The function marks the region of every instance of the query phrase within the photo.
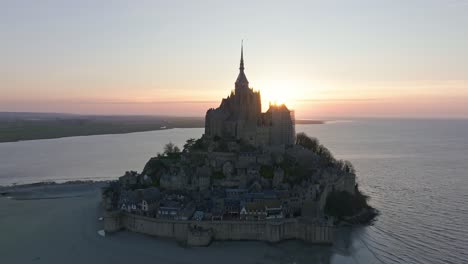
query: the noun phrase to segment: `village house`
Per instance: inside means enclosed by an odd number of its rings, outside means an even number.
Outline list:
[[[281,201],[277,200],[271,200],[269,201],[265,201],[265,207],[266,215],[266,219],[282,219],[284,216],[283,211],[283,207]]]
[[[214,221],[219,221],[223,220],[224,216],[224,211],[223,209],[218,207],[213,207],[211,211],[211,220]]]
[[[265,201],[245,202],[240,211],[240,219],[245,220],[255,220],[276,219],[280,219],[284,218],[282,202],[279,200],[263,200]]]
[[[180,220],[189,220],[193,215],[196,209],[195,204],[192,202],[180,209],[175,219]]]
[[[267,213],[266,215],[266,210],[265,206],[263,202],[246,202],[240,211],[240,219],[245,220],[262,220],[266,219]]]
[[[224,204],[224,213],[231,218],[239,218],[240,208],[240,199],[230,198],[232,199],[225,199]]]
[[[225,189],[226,197],[229,199],[239,199],[243,197],[247,192],[247,189],[237,188],[227,188]]]
[[[153,187],[151,188],[144,189],[140,190],[136,190],[141,199],[140,207],[141,213],[142,215],[155,217],[156,215],[156,211],[159,206],[159,202],[161,198],[161,194],[158,188]]]
[[[157,217],[159,218],[172,219],[176,219],[179,213],[182,208],[181,204],[179,202],[171,200],[164,200],[160,202],[160,205],[158,209]]]
[[[209,189],[210,185],[210,177],[212,173],[210,168],[207,166],[203,166],[201,167],[197,167],[195,175],[194,184],[201,191]]]
[[[118,203],[120,210],[130,213],[135,212],[137,211],[138,207],[137,197],[135,192],[131,191],[125,191],[120,195],[120,199]]]

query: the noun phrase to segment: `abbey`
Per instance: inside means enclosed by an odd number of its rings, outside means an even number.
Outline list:
[[[284,104],[280,105],[270,105],[269,109],[264,113],[261,112],[261,98],[260,91],[255,91],[249,87],[249,83],[244,72],[243,47],[241,47],[240,71],[235,84],[235,88],[227,98],[222,99],[220,106],[216,109],[212,108],[207,111],[205,121],[205,132],[204,136],[208,138],[214,138],[218,137],[225,140],[241,140],[254,146],[285,146],[293,144],[295,135],[294,120],[294,112],[289,110]]]

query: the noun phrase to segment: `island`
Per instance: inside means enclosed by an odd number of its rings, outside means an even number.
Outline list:
[[[208,110],[205,117],[205,131],[201,138],[187,140],[182,149],[169,142],[163,152],[150,159],[141,172],[129,171],[102,190],[102,203],[105,209],[104,229],[108,234],[123,229],[160,237],[173,238],[187,246],[207,246],[214,240],[256,240],[274,242],[290,239],[298,239],[312,243],[333,244],[334,232],[338,224],[362,222],[362,218],[371,219],[376,213],[367,203],[367,197],[360,192],[356,182],[356,171],[350,162],[335,159],[329,150],[316,139],[302,133],[296,134],[294,113],[284,105],[270,104],[267,112],[262,112],[260,91],[251,89],[244,71],[243,49],[242,47],[239,71],[234,90],[222,100],[219,107]]]

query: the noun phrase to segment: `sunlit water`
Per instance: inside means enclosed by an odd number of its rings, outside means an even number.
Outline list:
[[[310,246],[299,243],[287,243],[276,247],[290,255],[284,261],[340,263],[468,263],[468,120],[355,120],[351,122],[337,122],[324,125],[297,125],[296,130],[316,137],[334,153],[336,157],[352,161],[358,172],[358,181],[363,191],[371,197],[370,203],[382,212],[373,226],[339,231],[336,245],[331,249],[314,247],[308,250]],[[60,181],[80,179],[113,179],[123,174],[125,170],[141,170],[148,158],[161,151],[164,144],[171,141],[181,147],[187,138],[201,136],[203,129],[174,129],[160,131],[115,135],[107,135],[30,141],[0,144],[0,185],[35,182],[49,180]]]

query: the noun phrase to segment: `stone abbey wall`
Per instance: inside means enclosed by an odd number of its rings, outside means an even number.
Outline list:
[[[295,219],[287,219],[277,222],[255,221],[185,221],[156,219],[132,214],[107,212],[104,218],[104,229],[108,232],[114,232],[124,228],[130,231],[161,237],[173,238],[182,243],[192,246],[206,246],[213,240],[255,240],[271,242],[277,242],[289,239],[299,239],[311,243],[332,244],[334,237],[334,228],[329,226],[322,226],[308,222]]]

